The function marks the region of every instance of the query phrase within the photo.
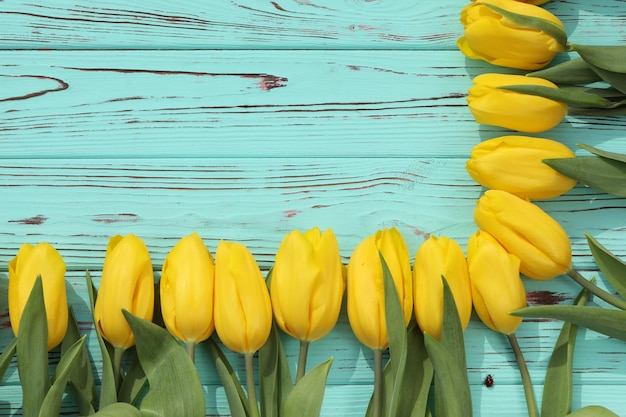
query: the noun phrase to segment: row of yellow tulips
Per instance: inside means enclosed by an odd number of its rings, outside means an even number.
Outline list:
[[[524,70],[534,70],[542,68],[551,62],[557,53],[566,50],[566,36],[564,26],[556,16],[535,4],[541,4],[548,1],[523,2],[511,0],[476,0],[461,11],[461,22],[464,27],[464,35],[458,40],[457,44],[462,53],[470,58],[483,60],[498,66]],[[525,85],[558,88],[553,82],[541,78],[510,74],[486,73],[473,78],[473,86],[469,90],[468,102],[469,108],[478,123],[492,125],[522,132],[542,132],[552,128],[559,124],[568,112],[568,106],[564,103],[535,95],[521,94],[500,87]]]
[[[467,325],[473,304],[480,317],[489,327],[507,334],[515,330],[521,319],[507,313],[525,306],[525,293],[519,276],[520,271],[531,278],[546,279],[567,272],[571,266],[571,255],[568,237],[560,226],[536,205],[503,191],[490,190],[479,199],[475,213],[476,224],[482,229],[469,239],[466,259],[460,245],[447,237],[430,237],[418,248],[412,269],[408,248],[400,232],[395,228],[380,230],[363,240],[354,250],[344,275],[336,237],[330,228],[322,232],[316,227],[302,234],[298,229],[286,235],[277,252],[269,289],[251,252],[243,244],[221,241],[217,247],[215,261],[197,233],[182,238],[165,258],[160,279],[161,310],[165,325],[172,335],[189,345],[208,339],[214,329],[227,348],[240,353],[256,352],[265,342],[269,334],[273,316],[281,330],[300,340],[310,342],[325,336],[336,324],[346,286],[348,317],[354,333],[361,342],[372,349],[385,349],[388,343],[385,319],[381,253],[392,273],[407,325],[414,311],[420,329],[436,337],[441,333],[443,290],[441,276],[445,276],[452,290],[463,326]],[[139,236],[116,236],[109,240],[94,315],[97,331],[116,348],[125,349],[134,345],[133,334],[122,313],[124,309],[145,320],[152,320],[154,305],[154,275],[148,249]],[[17,332],[21,314],[37,275],[42,276],[49,330],[47,347],[53,348],[63,339],[67,325],[67,305],[64,276],[65,265],[60,254],[48,243],[24,244],[9,265],[9,305],[12,328]]]

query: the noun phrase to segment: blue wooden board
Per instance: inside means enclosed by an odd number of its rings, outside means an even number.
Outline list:
[[[90,269],[97,285],[109,235],[135,233],[145,240],[157,270],[177,239],[197,230],[213,253],[220,239],[240,241],[251,249],[265,271],[270,267],[282,236],[295,228],[330,227],[337,233],[343,262],[361,240],[379,228],[395,226],[403,233],[412,255],[429,235],[447,235],[464,246],[475,229],[471,213],[482,190],[463,169],[471,148],[479,141],[511,132],[475,124],[464,99],[472,77],[483,72],[516,72],[465,59],[454,45],[462,30],[457,19],[465,1],[356,1],[306,0],[206,2],[55,1],[31,2],[3,0],[0,7],[0,351],[13,339],[6,302],[7,264],[23,242],[49,241],[60,251],[68,265],[69,295],[97,368],[100,364],[88,307],[83,271]],[[579,185],[561,198],[538,203],[563,225],[571,239],[575,266],[607,287],[592,260],[583,232],[589,232],[619,256],[626,258],[626,201]],[[475,416],[525,416],[526,410],[519,374],[506,340],[473,318],[465,335]],[[334,356],[322,416],[362,416],[372,391],[372,354],[353,337],[344,312],[334,332],[310,347],[310,365]],[[574,409],[597,403],[626,416],[626,404],[618,394],[626,384],[626,344],[581,328],[574,361]],[[545,6],[562,19],[572,42],[613,45],[626,43],[626,2],[618,0],[554,1]],[[573,149],[581,142],[618,152],[626,152],[626,118],[568,116],[559,126],[539,136],[556,139]],[[527,319],[517,332],[540,400],[549,355],[561,323]],[[529,304],[570,303],[580,289],[564,276],[547,282],[525,281]],[[198,365],[207,400],[207,415],[229,415],[225,398],[207,351],[199,348]],[[14,362],[0,385],[0,416],[20,416],[21,392]],[[295,366],[296,343],[284,336],[290,362]],[[77,414],[69,395],[64,402],[63,415]],[[495,375],[495,388],[487,389],[482,383],[487,374]],[[241,369],[241,358],[231,353],[228,357]]]

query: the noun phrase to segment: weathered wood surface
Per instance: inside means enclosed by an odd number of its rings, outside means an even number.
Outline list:
[[[24,242],[50,241],[67,261],[70,300],[75,307],[82,330],[92,335],[83,272],[88,267],[98,284],[107,240],[113,234],[135,233],[145,239],[157,269],[178,238],[197,230],[213,252],[221,238],[247,244],[267,270],[283,235],[294,228],[329,227],[336,231],[344,261],[359,241],[381,227],[398,226],[413,253],[430,233],[455,238],[463,247],[474,229],[472,210],[481,191],[463,168],[471,147],[481,140],[510,133],[505,130],[476,125],[466,107],[465,95],[474,74],[501,69],[465,59],[453,46],[461,31],[457,18],[464,1],[328,1],[152,2],[66,1],[29,2],[2,0],[0,6],[0,351],[12,338],[6,304],[6,265]],[[517,368],[505,340],[474,319],[465,333],[475,416],[525,416],[525,405]],[[562,197],[540,204],[566,228],[572,240],[574,264],[588,276],[597,274],[582,233],[588,231],[614,252],[626,259],[625,200],[579,186]],[[344,313],[332,334],[311,347],[311,365],[334,356],[323,412],[325,416],[362,416],[372,390],[372,356],[352,335]],[[582,329],[576,346],[574,408],[589,404],[601,404],[624,416],[626,407],[618,392],[626,385],[626,344]],[[563,20],[572,42],[595,44],[625,43],[626,2],[617,0],[595,0],[592,5],[582,1],[555,1],[545,6]],[[542,135],[571,146],[581,142],[626,153],[626,118],[588,118],[569,116],[560,126]],[[527,321],[520,327],[519,336],[540,399],[545,370],[560,322]],[[563,276],[548,282],[525,281],[530,304],[569,303],[580,289]],[[208,355],[200,349],[198,362],[207,400],[207,415],[228,415],[228,408]],[[0,386],[0,416],[20,416],[21,393],[14,364]],[[494,374],[494,389],[481,385],[486,374]],[[292,363],[297,347],[285,337]],[[63,415],[76,414],[68,399]],[[90,336],[88,343],[95,354],[95,340]]]

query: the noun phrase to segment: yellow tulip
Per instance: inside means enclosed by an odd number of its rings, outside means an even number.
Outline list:
[[[315,341],[326,335],[335,325],[340,312],[344,289],[343,267],[341,261],[337,240],[332,230],[328,229],[323,233],[316,227],[304,233],[295,230],[286,235],[277,252],[270,285],[272,306],[277,325],[285,332],[302,341]]]
[[[483,231],[479,231],[470,237],[467,248],[469,273],[474,307],[482,322],[491,329],[508,335],[514,333],[523,318],[510,315],[510,312],[526,306],[526,293],[520,275],[520,259],[509,253],[494,237]]]
[[[153,269],[148,249],[140,238],[131,234],[124,236],[117,235],[110,237],[105,257],[101,281],[94,309],[94,319],[101,336],[118,349],[127,349],[135,344],[134,335],[122,312],[123,308],[133,315],[148,321],[153,319],[154,299],[154,278]]]
[[[504,89],[498,88],[515,85],[534,85],[553,88],[559,88],[548,80],[536,77],[528,77],[520,75],[486,73],[475,77],[467,99],[470,111],[478,123],[501,127],[522,132],[542,132],[550,129],[559,124],[566,115],[568,109],[566,104],[546,98],[534,95],[520,93]]]
[[[215,324],[215,329],[221,340],[229,349],[242,354],[250,354],[260,349],[265,343],[271,330],[272,322],[272,308],[268,290],[257,263],[252,254],[243,244],[221,241],[216,249],[215,298],[214,314]]]
[[[520,136],[504,136],[484,141],[474,147],[466,164],[467,171],[475,181],[487,188],[507,191],[522,198],[534,199],[549,199],[565,193],[575,186],[576,181],[561,174],[541,161],[553,158],[574,158],[574,153],[566,146],[553,140]]]
[[[474,219],[479,228],[495,237],[506,250],[520,259],[521,263],[520,270],[527,277],[540,280],[546,280],[568,272],[571,268],[571,246],[568,236],[562,227],[551,217],[538,206],[504,191],[496,190],[488,190],[478,201],[474,214]]]
[[[421,330],[428,333],[439,340],[443,321],[443,286],[442,275],[445,277],[454,298],[461,322],[462,328],[465,329],[470,319],[472,308],[472,302],[467,263],[462,249],[457,242],[444,236],[438,238],[431,235],[419,248],[415,257],[413,272],[413,297],[415,316]]]
[[[463,54],[472,59],[480,59],[495,65],[525,70],[535,70],[543,67],[550,63],[556,54],[565,50],[566,36],[564,26],[558,18],[548,11],[538,6],[517,1],[507,0],[477,0],[462,9],[460,19],[464,29],[464,35],[458,39],[457,45]]]
[[[213,299],[215,270],[213,258],[199,235],[195,232],[180,240],[165,258],[160,281],[160,298],[163,320],[169,332],[177,338],[188,343],[198,343],[208,338],[214,330],[213,309]]]
[[[17,254],[8,264],[9,277],[8,292],[8,301],[11,325],[15,335],[17,337],[22,314],[37,278],[41,276],[45,309],[47,319],[48,335],[47,346],[49,351],[60,343],[66,334],[68,322],[68,309],[65,279],[66,266],[61,256],[55,248],[48,243],[39,243],[34,246],[25,243],[20,248]]]
[[[388,336],[386,320],[384,297],[384,286],[382,266],[379,255],[379,250],[388,266],[394,281],[395,287],[404,313],[405,325],[409,322],[413,310],[411,269],[408,249],[402,236],[396,228],[392,228],[378,231],[365,239],[354,249],[349,262],[347,272],[347,309],[349,321],[355,336],[365,345],[374,350],[382,350],[388,346]]]
[[[549,2],[551,0],[516,0],[524,3],[536,5],[541,5]]]

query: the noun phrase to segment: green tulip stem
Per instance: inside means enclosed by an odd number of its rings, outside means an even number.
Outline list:
[[[382,400],[381,402],[383,386],[382,385],[383,381],[382,377],[383,377],[382,357],[383,351],[380,349],[374,349],[374,389],[372,403],[372,417],[380,417],[382,414]]]
[[[255,381],[254,380],[254,363],[253,365],[254,352],[249,352],[244,354],[245,365],[246,383],[250,413],[251,417],[260,417],[260,415],[257,401]]]
[[[572,268],[567,273],[567,275],[584,288],[601,299],[619,309],[626,310],[626,301],[613,295],[597,286],[582,276],[579,272]]]
[[[116,390],[118,390],[121,384],[122,378],[122,360],[125,349],[120,347],[114,347],[113,352],[112,364],[113,368],[114,378],[114,382]]]
[[[300,346],[296,378],[296,383],[305,375],[306,371],[306,367],[308,351],[309,346],[311,342],[304,340],[300,340]]]
[[[507,334],[507,337],[513,350],[518,366],[520,372],[527,404],[528,412],[528,417],[539,417],[531,380],[529,371],[518,342],[515,333]]]
[[[195,363],[195,353],[196,343],[193,341],[187,341],[185,342],[187,353],[193,363]]]

